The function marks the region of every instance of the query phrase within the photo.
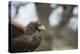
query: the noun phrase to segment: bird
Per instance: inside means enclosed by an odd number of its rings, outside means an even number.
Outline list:
[[[27,26],[23,27],[20,23],[16,22],[10,22],[9,25],[10,29],[9,27],[11,34],[9,40],[10,44],[9,45],[9,52],[13,53],[24,52],[32,52],[33,51],[40,45],[41,41],[42,37],[41,39],[40,33],[41,31],[45,31],[47,29],[38,21],[34,22],[30,22]]]

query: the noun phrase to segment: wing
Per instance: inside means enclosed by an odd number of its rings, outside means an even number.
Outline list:
[[[12,40],[12,51],[15,52],[27,52],[35,50],[39,45],[41,40],[40,35],[39,37],[38,33],[36,33],[30,36],[26,36],[25,34],[16,38]]]
[[[9,29],[11,36],[10,34],[11,38],[15,38],[15,37],[19,36],[24,33],[23,28],[19,25],[15,23],[16,24],[14,24],[10,22],[9,23]]]

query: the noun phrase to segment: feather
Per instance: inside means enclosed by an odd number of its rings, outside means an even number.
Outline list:
[[[16,52],[31,52],[31,51],[34,51],[38,47],[41,41],[41,36],[39,35],[41,30],[42,31],[42,29],[41,29],[41,24],[39,22],[30,22],[25,28],[23,28],[23,30],[22,30],[22,27],[21,27],[18,25],[18,27],[17,27],[17,25],[16,26],[14,24],[11,25],[12,29],[11,29],[11,40],[10,41],[11,41],[11,47],[10,47],[11,49],[10,49],[10,52],[12,52],[12,53],[16,53]],[[40,27],[40,30],[39,27]],[[43,26],[42,26],[43,27]],[[18,28],[19,27],[19,28]],[[21,28],[21,29],[20,29]]]

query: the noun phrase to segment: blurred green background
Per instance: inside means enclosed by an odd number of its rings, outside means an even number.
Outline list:
[[[75,7],[79,7],[77,5],[73,5],[61,4],[56,4],[58,5],[52,4],[40,3],[36,3],[37,12],[39,17],[40,23],[41,21],[43,25],[44,24],[46,27],[47,28],[48,28],[46,32],[42,32],[41,34],[42,38],[42,41],[40,45],[36,50],[37,51],[41,51],[56,50],[60,50],[73,49],[77,49],[78,47],[78,27],[75,25],[78,23],[74,21],[78,20],[78,17],[76,13],[74,16],[73,12],[75,8]],[[58,17],[57,21],[58,20],[60,20],[57,25],[54,25],[50,26],[49,21],[50,15],[53,10],[53,14],[60,10],[61,9],[57,10],[60,6],[61,7],[64,8],[61,10],[63,10],[61,14],[60,12],[60,16],[61,17]],[[73,19],[72,17],[76,17],[74,19],[77,19],[73,21],[73,25],[72,25],[68,22],[71,22],[69,21]],[[71,28],[75,27],[73,26],[76,26],[75,30]],[[68,27],[68,25],[69,24],[73,27]],[[51,19],[54,21],[55,21],[55,19]],[[49,6],[52,5],[52,7]],[[61,18],[62,19],[58,19],[60,18]],[[54,14],[53,16],[55,16]],[[59,15],[56,15],[58,16],[59,16]]]

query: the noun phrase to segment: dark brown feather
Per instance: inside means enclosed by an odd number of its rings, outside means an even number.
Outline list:
[[[41,25],[37,22],[31,22],[31,24],[30,22],[28,26],[27,26],[22,30],[19,28],[15,28],[17,27],[12,24],[11,27],[12,27],[11,30],[11,51],[12,53],[21,52],[27,52],[34,51],[39,45],[41,41],[41,37],[39,35],[40,30],[41,31],[38,27]]]

